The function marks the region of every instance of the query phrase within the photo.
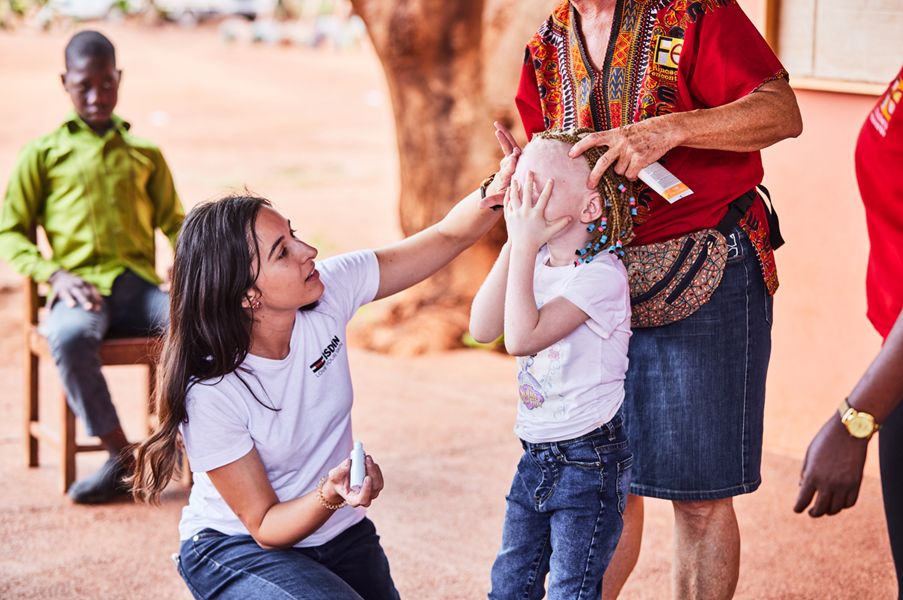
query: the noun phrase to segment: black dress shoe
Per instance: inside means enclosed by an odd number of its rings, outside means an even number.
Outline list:
[[[100,504],[109,502],[130,492],[129,488],[122,480],[131,474],[133,459],[129,457],[110,457],[97,472],[91,476],[75,482],[68,491],[68,495],[73,502],[83,504]]]

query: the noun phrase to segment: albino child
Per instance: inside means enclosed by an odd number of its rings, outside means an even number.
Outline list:
[[[623,401],[631,314],[626,270],[618,257],[631,235],[629,183],[608,171],[597,189],[586,188],[592,158],[568,158],[569,150],[577,135],[549,131],[534,137],[521,154],[503,206],[509,238],[473,302],[470,326],[475,340],[488,343],[503,334],[506,350],[517,358],[519,398],[515,431],[524,449],[508,496],[501,549],[492,568],[490,598],[541,598],[547,573],[550,599],[599,599],[602,579],[621,533],[632,458],[619,409]],[[539,194],[533,181],[546,182]]]

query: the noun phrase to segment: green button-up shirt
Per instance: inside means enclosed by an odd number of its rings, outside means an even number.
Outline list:
[[[0,258],[7,260],[16,271],[43,283],[60,267],[97,286],[102,295],[109,295],[115,278],[127,268],[153,284],[161,282],[155,270],[155,228],[159,228],[174,246],[185,213],[175,190],[171,173],[159,149],[151,143],[129,133],[129,124],[114,115],[112,128],[100,136],[73,113],[58,129],[31,142],[22,150],[9,180],[0,218]],[[44,228],[52,251],[51,258],[45,258],[27,234],[36,224]]]

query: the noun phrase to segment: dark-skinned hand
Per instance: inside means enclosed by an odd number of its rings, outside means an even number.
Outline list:
[[[813,502],[812,508],[807,513],[813,517],[837,514],[842,510],[853,506],[858,498],[868,446],[868,440],[855,438],[850,435],[835,413],[823,426],[808,447],[801,474],[799,494],[793,510],[797,513],[801,513]]]
[[[102,296],[96,287],[77,276],[63,269],[58,269],[49,277],[49,282],[58,298],[70,307],[80,306],[89,311],[99,311],[102,303]]]

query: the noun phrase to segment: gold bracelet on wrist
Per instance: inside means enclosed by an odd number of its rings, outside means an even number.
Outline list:
[[[317,485],[317,496],[320,503],[323,507],[331,511],[335,511],[346,506],[346,502],[344,499],[339,503],[330,503],[325,497],[323,493],[323,487],[328,477],[324,476],[319,481]]]
[[[494,179],[497,173],[493,173],[483,180],[480,186],[480,190],[481,198],[485,200],[487,193],[487,189]]]

